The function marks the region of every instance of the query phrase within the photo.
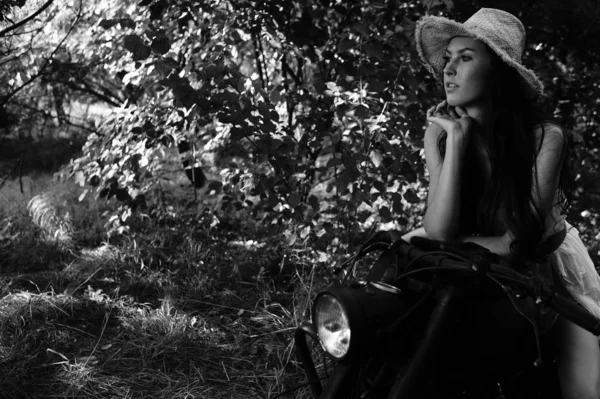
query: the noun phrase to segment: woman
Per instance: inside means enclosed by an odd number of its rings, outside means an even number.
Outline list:
[[[524,27],[514,15],[500,10],[483,8],[463,24],[442,17],[426,16],[417,24],[416,41],[420,56],[430,71],[443,82],[446,100],[427,111],[427,119],[430,123],[425,132],[425,155],[430,178],[428,205],[422,228],[406,235],[404,239],[419,235],[438,240],[457,240],[476,243],[506,258],[548,256],[555,271],[563,280],[568,291],[591,312],[600,317],[600,279],[575,229],[565,221],[564,212],[570,201],[569,179],[565,163],[568,139],[560,126],[544,119],[537,101],[542,95],[543,85],[534,73],[520,64],[525,41]],[[597,337],[567,320],[560,319],[557,327],[560,344],[556,354],[561,388],[564,398],[600,398],[600,351]]]

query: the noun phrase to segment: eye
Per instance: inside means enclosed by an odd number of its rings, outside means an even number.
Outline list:
[[[445,55],[443,58],[444,62],[444,64],[447,64],[451,60],[450,56]]]
[[[338,322],[334,321],[327,321],[326,323],[325,321],[325,326],[328,331],[335,332],[341,329],[341,325]]]
[[[464,56],[461,56],[461,60],[464,61],[469,61],[473,58],[471,57],[466,55],[462,55]]]

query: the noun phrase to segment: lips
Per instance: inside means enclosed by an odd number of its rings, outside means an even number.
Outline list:
[[[446,88],[449,89],[457,88],[460,87],[456,84],[452,82],[446,82],[445,85]]]

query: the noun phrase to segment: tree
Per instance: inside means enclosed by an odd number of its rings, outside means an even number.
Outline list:
[[[599,53],[581,45],[581,35],[590,43],[600,35],[597,25],[598,9],[590,0],[577,0],[567,8],[559,1],[533,1],[523,5],[505,0],[479,0],[475,2],[376,0],[334,2],[327,0],[275,0],[264,3],[246,0],[109,1],[93,4],[65,0],[48,14],[46,29],[53,34],[31,47],[24,31],[11,38],[24,54],[5,65],[6,86],[15,89],[16,76],[31,76],[32,65],[40,76],[16,94],[5,96],[6,108],[16,115],[27,109],[55,119],[60,126],[74,123],[68,103],[103,104],[112,112],[100,127],[86,125],[91,131],[82,157],[75,161],[73,171],[81,182],[88,182],[101,197],[115,198],[124,205],[112,221],[124,228],[130,213],[152,201],[151,191],[173,176],[167,154],[174,154],[193,179],[196,170],[213,166],[222,173],[222,196],[240,199],[229,203],[245,208],[249,196],[275,221],[293,220],[304,225],[300,239],[312,233],[329,242],[339,236],[340,226],[350,235],[381,222],[395,222],[404,227],[418,222],[427,184],[421,152],[425,109],[441,97],[442,92],[420,64],[414,45],[414,22],[426,13],[447,15],[463,21],[481,6],[503,8],[519,16],[528,28],[528,45],[525,56],[526,62],[541,74],[551,97],[559,100],[554,115],[572,131],[576,142],[586,145],[576,147],[574,163],[580,173],[573,211],[574,219],[584,210],[598,216],[595,197],[598,154],[590,148],[596,147],[598,73],[593,67]]]

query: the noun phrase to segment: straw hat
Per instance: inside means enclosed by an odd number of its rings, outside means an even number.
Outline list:
[[[417,24],[415,33],[417,49],[421,58],[425,63],[430,72],[441,80],[445,63],[444,54],[451,39],[458,36],[472,37],[485,43],[507,64],[517,70],[521,77],[528,94],[535,98],[543,93],[543,84],[533,71],[524,67],[521,60],[525,44],[525,30],[519,19],[510,13],[501,10],[489,8],[482,8],[462,24],[444,17],[428,16],[423,17]]]

